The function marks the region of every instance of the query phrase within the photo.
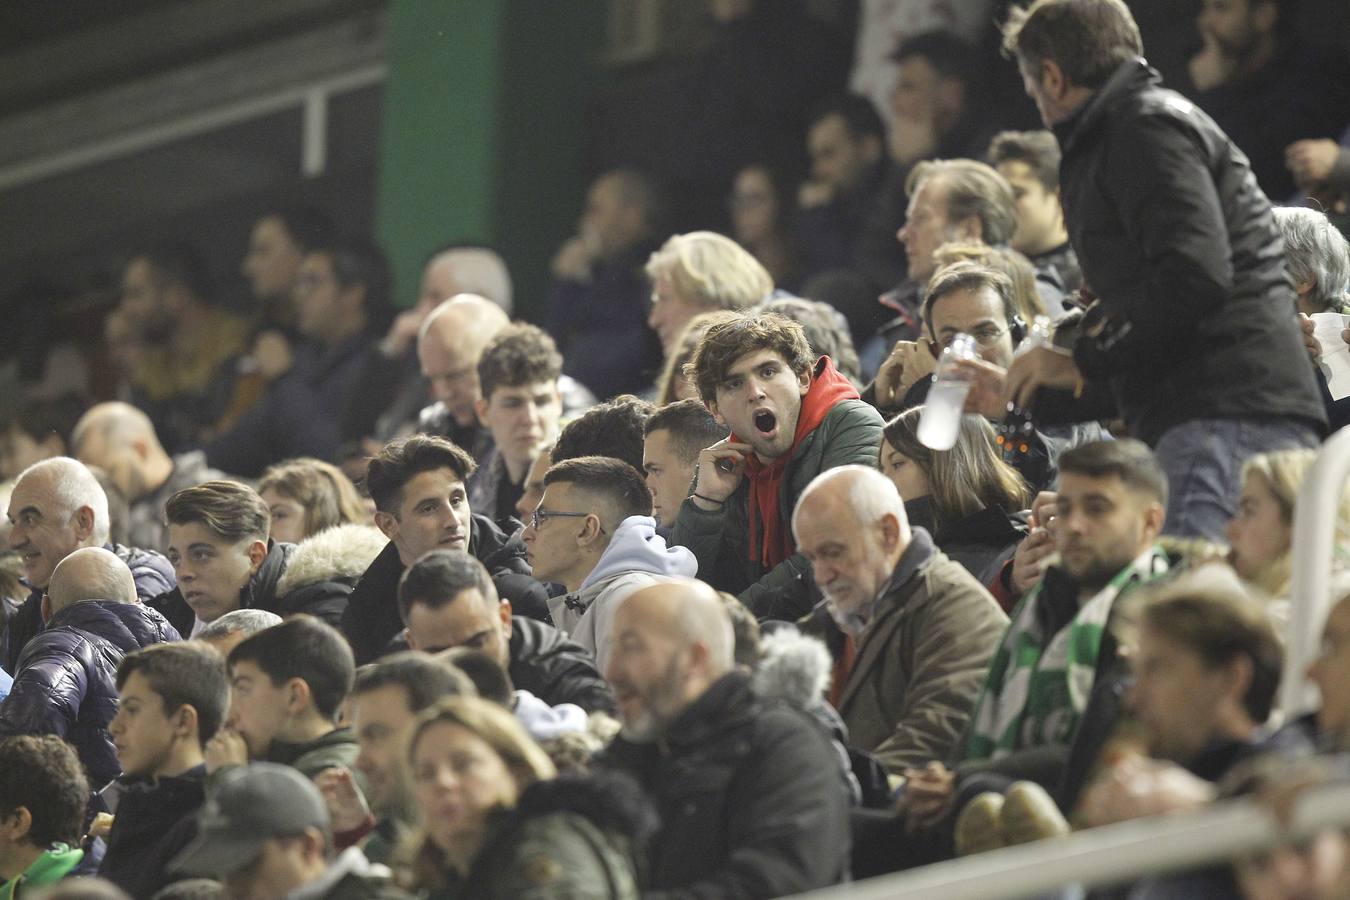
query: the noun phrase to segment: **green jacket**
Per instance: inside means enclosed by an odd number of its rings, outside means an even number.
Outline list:
[[[757,617],[794,621],[809,612],[819,598],[809,575],[811,569],[803,554],[795,553],[769,571],[749,556],[748,483],[744,481],[716,511],[704,511],[689,498],[682,506],[673,532],[673,543],[689,548],[699,560],[698,577],[720,590],[736,593]],[[800,495],[815,477],[825,470],[849,464],[876,466],[884,421],[874,407],[860,400],[842,400],[831,409],[817,428],[802,439],[793,450],[780,486],[779,514],[785,534],[791,534],[791,516]]]
[[[58,842],[45,852],[17,877],[5,883],[0,889],[0,900],[10,900],[27,895],[30,888],[51,885],[66,877],[82,860],[84,855],[83,850]]]

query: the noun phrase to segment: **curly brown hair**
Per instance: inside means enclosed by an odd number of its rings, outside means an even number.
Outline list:
[[[705,403],[716,403],[716,390],[726,379],[728,370],[742,356],[760,350],[769,350],[778,354],[794,374],[800,375],[811,371],[815,358],[801,325],[781,315],[773,313],[745,313],[727,312],[716,316],[698,345],[690,362],[685,365],[686,374],[694,380]]]

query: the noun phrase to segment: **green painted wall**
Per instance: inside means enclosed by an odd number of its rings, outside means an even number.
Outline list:
[[[396,302],[407,306],[415,299],[422,261],[435,247],[450,240],[486,240],[500,249],[514,275],[517,315],[538,319],[547,282],[547,262],[559,242],[570,233],[584,187],[582,156],[585,103],[598,78],[593,61],[602,42],[603,9],[601,0],[393,0],[389,7],[387,57],[390,70],[385,89],[377,190],[376,230],[394,269]]]

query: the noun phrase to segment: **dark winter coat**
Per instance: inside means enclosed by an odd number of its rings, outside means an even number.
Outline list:
[[[1054,128],[1062,150],[1061,187],[1066,224],[1086,282],[1100,299],[1073,348],[1076,365],[1088,381],[1108,382],[1131,434],[1154,445],[1170,427],[1201,418],[1293,418],[1321,428],[1326,422],[1310,367],[1291,363],[1305,358],[1295,315],[1294,295],[1285,270],[1283,244],[1268,201],[1257,185],[1245,156],[1194,103],[1162,87],[1158,74],[1139,58],[1124,62],[1080,110]],[[1106,326],[1094,335],[1092,325]]]
[[[513,900],[519,897],[580,897],[619,900],[639,898],[638,871],[633,849],[642,846],[656,827],[655,816],[639,787],[626,777],[614,772],[584,777],[564,777],[534,783],[524,791],[515,809],[496,811],[489,820],[487,837],[467,876],[461,879],[451,874],[448,883],[431,892],[430,900],[461,898]]]
[[[733,672],[716,681],[667,728],[663,740],[638,745],[619,738],[606,752],[600,765],[621,769],[635,776],[654,800],[663,826],[649,847],[650,891],[645,897],[780,897],[837,884],[849,875],[849,786],[844,780],[828,736],[812,718],[783,704],[766,704],[753,692],[745,675]]]
[[[352,592],[340,626],[352,646],[358,666],[372,661],[387,652],[391,642],[404,628],[397,602],[397,588],[404,569],[396,545],[391,541],[363,573]],[[513,609],[522,615],[547,619],[547,589],[532,576],[518,532],[509,536],[485,516],[473,513],[468,549],[488,570],[501,597],[511,602]]]
[[[388,543],[382,532],[370,525],[346,524],[327,529],[303,540],[288,559],[284,573],[276,586],[277,612],[284,617],[305,612],[335,627],[339,625],[354,587],[361,576]]]
[[[199,766],[176,777],[124,780],[112,828],[107,840],[107,848],[97,875],[114,883],[133,897],[151,897],[164,886],[178,879],[167,873],[168,863],[196,836],[196,813],[204,801],[205,766]]]
[[[559,630],[532,619],[513,615],[509,651],[509,675],[515,688],[528,691],[553,706],[570,702],[589,712],[596,711],[613,712],[615,708],[613,693],[597,668],[593,656]]]
[[[163,555],[155,551],[109,543],[103,546],[124,561],[132,572],[138,598],[144,604],[175,587],[176,579],[172,566]],[[42,589],[35,588],[23,604],[8,618],[3,638],[0,642],[0,667],[11,674],[15,673],[20,655],[28,641],[42,630],[41,605]]]
[[[294,544],[268,541],[268,553],[258,570],[240,592],[239,608],[253,608],[280,613],[276,589],[296,548]],[[196,614],[184,599],[180,587],[175,586],[172,590],[149,601],[148,605],[157,610],[184,636],[190,636],[196,622]]]
[[[910,526],[927,529],[933,536],[933,541],[946,556],[965,567],[982,585],[989,586],[1029,532],[1025,519],[1008,513],[997,507],[985,508],[963,518],[934,527],[931,497],[923,497],[904,503]]]
[[[258,477],[268,465],[287,458],[305,455],[335,461],[348,429],[356,427],[348,414],[355,403],[367,411],[380,405],[360,396],[369,392],[373,386],[362,384],[359,379],[371,354],[378,353],[373,336],[359,333],[328,349],[311,342],[301,342],[296,349],[296,359],[291,371],[273,383],[262,400],[238,419],[232,428],[216,438],[204,448],[211,467],[248,477]],[[359,423],[373,428],[373,422]]]
[[[0,709],[0,738],[20,734],[53,734],[73,744],[94,785],[103,785],[120,775],[120,766],[107,728],[117,710],[116,672],[125,654],[152,644],[180,639],[179,633],[157,612],[138,603],[95,600],[75,602],[54,614],[46,629],[31,641],[21,655],[12,690]]]

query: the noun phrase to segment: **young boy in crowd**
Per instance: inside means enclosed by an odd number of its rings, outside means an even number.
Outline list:
[[[265,760],[292,766],[311,778],[329,767],[353,765],[359,749],[350,729],[336,725],[341,707],[352,687],[355,669],[350,647],[337,630],[309,616],[298,616],[240,642],[227,659],[233,697],[227,727],[208,742],[204,759],[210,773],[228,765],[242,765],[251,760]]]
[[[83,822],[89,798],[89,786],[76,752],[55,736],[19,735],[0,741],[0,883],[0,898],[7,900],[30,896],[33,889],[55,883],[71,874],[85,856],[79,846]]]
[[[194,814],[204,801],[204,746],[220,728],[229,709],[230,689],[223,660],[211,647],[194,641],[154,645],[126,656],[117,672],[118,711],[109,727],[123,772],[118,785],[115,815],[99,874],[135,897],[149,897],[173,879],[166,872],[168,862],[195,836]]]

